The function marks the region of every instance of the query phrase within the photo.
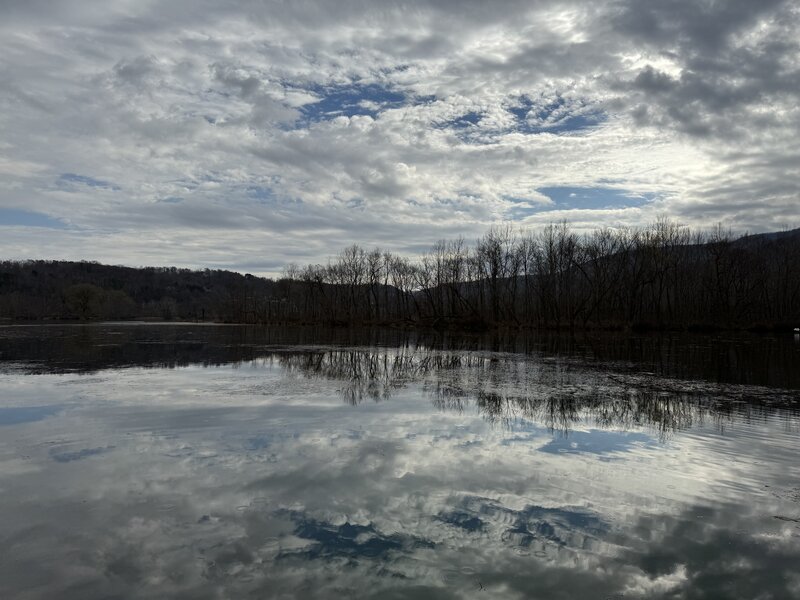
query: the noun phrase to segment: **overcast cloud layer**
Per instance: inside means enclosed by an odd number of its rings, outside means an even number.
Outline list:
[[[321,262],[351,242],[414,253],[441,237],[477,237],[493,222],[510,221],[533,227],[566,218],[580,229],[604,224],[641,225],[665,214],[695,227],[723,222],[737,230],[763,231],[800,226],[800,8],[792,0],[532,1],[281,2],[177,0],[40,1],[0,1],[0,257],[89,259],[112,263],[223,267],[265,274],[278,272],[286,262]]]

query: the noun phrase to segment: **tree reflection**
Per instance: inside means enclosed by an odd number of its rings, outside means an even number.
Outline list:
[[[440,351],[418,346],[406,346],[398,349],[337,349],[302,352],[279,352],[273,357],[286,372],[309,377],[319,377],[341,382],[340,393],[345,402],[355,406],[365,401],[386,401],[397,391],[411,384],[420,384],[439,410],[463,412],[473,407],[489,422],[509,427],[521,420],[538,422],[552,431],[567,433],[578,426],[584,425],[625,430],[644,426],[654,430],[662,439],[675,431],[709,423],[721,429],[736,418],[762,419],[778,408],[798,414],[798,406],[791,394],[783,395],[766,390],[748,389],[744,395],[741,388],[606,372],[567,361],[524,358],[496,353]]]
[[[339,382],[340,395],[348,404],[386,400],[408,385],[420,385],[438,409],[450,411],[478,410],[489,422],[511,427],[518,420],[536,421],[555,431],[568,432],[580,425],[625,429],[646,426],[663,435],[706,422],[721,428],[734,419],[764,419],[777,409],[798,413],[798,351],[795,344],[768,337],[719,339],[709,337],[609,336],[577,338],[563,335],[527,336],[501,332],[486,336],[455,336],[384,330],[332,330],[173,325],[102,325],[4,328],[0,331],[0,364],[32,373],[90,372],[130,367],[173,368],[195,365],[210,367],[267,362],[297,376],[316,377]]]

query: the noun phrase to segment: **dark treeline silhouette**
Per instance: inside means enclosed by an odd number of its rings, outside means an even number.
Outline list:
[[[645,229],[605,228],[580,236],[565,223],[549,226],[538,232],[518,232],[509,226],[493,227],[471,247],[463,239],[437,242],[430,251],[416,260],[352,245],[326,265],[292,266],[286,269],[288,318],[307,322],[362,323],[422,323],[427,325],[484,328],[493,326],[567,328],[625,328],[784,327],[800,321],[800,230],[735,238],[720,227],[711,232],[695,232],[663,218]]]
[[[104,265],[92,262],[46,261],[0,261],[0,319],[23,320],[125,320],[137,318],[176,320],[239,322],[262,322],[271,319],[270,308],[279,305],[278,298],[286,298],[285,283],[223,270],[207,270],[198,271],[174,268],[137,268]]]
[[[112,267],[91,263],[33,261],[0,263],[0,319],[125,319],[141,317],[250,323],[295,323],[336,325],[397,324],[476,329],[497,327],[580,328],[782,328],[800,324],[800,230],[735,238],[720,227],[710,232],[693,231],[664,218],[645,228],[601,228],[589,234],[577,234],[565,223],[551,225],[538,232],[518,231],[509,226],[493,227],[471,246],[462,239],[437,242],[430,251],[415,259],[352,244],[325,265],[289,265],[278,281],[223,271]]]

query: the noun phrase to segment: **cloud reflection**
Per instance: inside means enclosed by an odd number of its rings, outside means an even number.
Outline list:
[[[3,406],[61,406],[59,410],[4,426],[0,452],[0,596],[19,598],[328,598],[348,595],[357,598],[608,598],[789,598],[799,591],[795,565],[800,561],[797,495],[793,488],[799,418],[790,404],[773,402],[761,387],[646,374],[563,353],[515,354],[495,348],[454,349],[432,343],[374,346],[259,344],[247,337],[234,361],[219,342],[196,340],[213,357],[201,366],[167,368],[156,366],[171,351],[174,365],[196,349],[140,331],[151,344],[127,343],[109,353],[138,359],[140,366],[100,367],[108,357],[85,363],[95,370],[66,370],[54,357],[2,372]]]

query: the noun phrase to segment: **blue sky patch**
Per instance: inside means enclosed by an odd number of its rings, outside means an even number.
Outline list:
[[[53,460],[60,463],[67,463],[85,459],[87,458],[104,454],[113,450],[116,446],[106,446],[108,447],[86,448],[75,451],[69,451],[63,452],[51,451],[50,455]]]
[[[66,229],[67,225],[63,222],[59,220],[39,212],[12,209],[0,208],[0,225],[7,226],[41,227],[55,229]]]
[[[529,134],[536,134],[545,133],[560,134],[583,130],[594,126],[604,121],[607,117],[600,111],[588,110],[580,105],[576,108],[568,104],[566,100],[560,96],[544,105],[539,105],[526,96],[520,97],[517,104],[506,109],[514,115],[517,125],[517,131]]]
[[[272,444],[272,437],[268,434],[264,434],[257,436],[251,437],[247,439],[244,445],[245,449],[250,451],[263,450],[269,448]]]
[[[643,205],[655,199],[655,194],[634,194],[620,189],[596,187],[546,187],[536,190],[552,199],[556,205],[551,208],[560,209],[590,209],[635,207]]]
[[[513,104],[503,106],[514,118],[510,126],[498,127],[476,127],[485,115],[478,111],[471,111],[459,116],[434,124],[437,128],[454,130],[457,136],[465,143],[478,144],[492,143],[498,136],[513,133],[532,135],[548,133],[553,134],[567,134],[592,128],[607,119],[605,113],[587,104],[576,101],[569,101],[560,96],[545,103],[537,102],[526,96],[513,98]]]
[[[114,184],[106,181],[93,178],[88,176],[71,173],[64,173],[58,178],[57,183],[64,188],[75,184],[118,191],[120,188]]]
[[[478,124],[482,118],[483,115],[479,112],[471,111],[454,119],[444,122],[440,127],[463,128],[474,126]]]
[[[247,188],[247,195],[251,198],[259,201],[263,203],[273,203],[277,200],[275,194],[271,188],[262,186],[251,186]]]
[[[537,450],[542,452],[555,454],[559,453],[578,454],[605,454],[630,451],[636,447],[654,445],[655,441],[650,436],[639,433],[617,431],[593,430],[586,431],[574,431],[566,435],[555,438]]]
[[[501,524],[510,523],[510,527],[505,529],[503,538],[508,544],[521,547],[529,547],[534,543],[546,540],[561,546],[571,546],[575,541],[574,532],[579,531],[586,535],[594,536],[603,535],[609,531],[610,526],[600,515],[586,508],[569,506],[559,507],[544,507],[536,505],[528,505],[519,510],[502,505],[495,500],[474,496],[465,496],[457,509],[449,513],[440,513],[439,518],[451,525],[472,531],[480,531],[489,523]],[[444,514],[447,518],[441,519]]]
[[[537,506],[528,506],[520,511],[509,511],[517,517],[512,527],[506,530],[507,539],[518,546],[527,547],[539,540],[546,540],[562,546],[569,546],[572,537],[571,533],[578,530],[590,535],[600,535],[608,531],[608,524],[596,514],[585,509],[576,507],[548,508]]]
[[[478,517],[465,511],[447,511],[439,513],[435,519],[452,526],[470,532],[476,532],[484,530],[487,525]]]
[[[403,105],[406,99],[405,95],[378,84],[363,84],[355,83],[351,85],[337,86],[315,86],[306,90],[320,97],[319,101],[304,106],[300,109],[305,121],[314,122],[334,119],[339,116],[346,116],[367,115],[372,117],[389,108],[395,108]]]
[[[650,193],[633,193],[620,189],[600,187],[546,187],[536,190],[552,200],[552,204],[543,204],[536,201],[513,197],[503,197],[512,204],[506,209],[505,218],[512,220],[520,220],[531,215],[558,210],[591,209],[595,210],[608,209],[618,209],[642,206],[656,200],[658,194]]]
[[[61,411],[62,407],[59,405],[52,405],[49,406],[11,407],[6,407],[0,408],[0,426],[9,425],[16,425],[40,421]]]
[[[387,558],[392,552],[403,551],[411,551],[416,548],[434,548],[433,542],[408,534],[397,532],[385,534],[376,529],[372,524],[365,525],[346,523],[338,525],[309,518],[303,513],[291,511],[289,515],[296,525],[294,533],[299,537],[312,542],[312,546],[296,551],[282,552],[279,558],[291,556],[305,556],[312,559],[323,558]]]
[[[515,443],[529,443],[549,434],[547,429],[529,421],[522,420],[510,425],[509,431],[512,435],[506,437],[500,442],[504,447]]]

